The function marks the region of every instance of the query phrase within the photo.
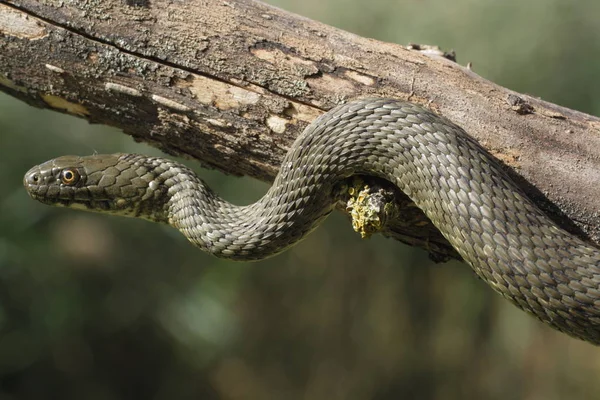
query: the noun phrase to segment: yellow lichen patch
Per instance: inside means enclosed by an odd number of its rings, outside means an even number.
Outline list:
[[[0,34],[21,38],[22,39],[37,40],[47,36],[48,34],[46,30],[42,25],[41,21],[13,8],[0,4]]]
[[[352,221],[352,226],[355,231],[360,234],[362,238],[368,238],[373,234],[382,231],[385,223],[382,219],[392,213],[392,206],[389,202],[383,204],[379,201],[373,201],[371,188],[367,185],[359,178],[355,178],[347,190],[350,197],[345,208],[350,214]]]
[[[85,116],[89,115],[89,111],[81,104],[71,102],[61,97],[49,94],[44,94],[40,96],[49,106],[55,109],[63,110],[71,114],[79,116]]]
[[[27,89],[26,87],[15,84],[13,81],[2,75],[0,75],[0,85],[19,92],[23,93],[27,93]]]

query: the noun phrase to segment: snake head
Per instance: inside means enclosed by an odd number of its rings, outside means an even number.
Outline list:
[[[164,220],[162,213],[166,189],[160,182],[156,166],[145,163],[140,156],[125,154],[108,154],[110,155],[74,156],[64,156],[47,161],[30,169],[25,175],[23,181],[25,188],[32,198],[45,204],[125,216],[138,217],[160,222]]]

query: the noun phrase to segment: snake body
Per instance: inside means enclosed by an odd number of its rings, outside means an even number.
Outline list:
[[[277,253],[297,242],[316,226],[333,209],[338,197],[338,184],[355,174],[375,176],[388,180],[411,198],[480,277],[505,298],[558,330],[595,344],[600,344],[600,250],[563,230],[532,203],[510,179],[497,161],[457,125],[417,105],[392,99],[358,99],[334,108],[309,125],[291,147],[272,186],[260,200],[248,206],[235,206],[218,197],[187,167],[166,159],[127,154],[60,157],[33,168],[25,175],[24,184],[32,197],[44,203],[137,217],[167,223],[179,229],[194,245],[216,256],[240,260],[261,259]]]

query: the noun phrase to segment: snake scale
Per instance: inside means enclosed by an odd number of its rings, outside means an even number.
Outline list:
[[[600,250],[560,228],[528,199],[507,175],[498,162],[458,126],[418,105],[392,99],[378,98],[356,100],[337,106],[311,123],[297,139],[285,157],[274,183],[261,199],[249,206],[235,206],[218,197],[187,167],[167,159],[128,154],[59,157],[33,168],[25,175],[24,184],[31,197],[44,203],[141,218],[167,223],[180,230],[194,245],[216,256],[240,260],[261,259],[277,253],[294,244],[319,224],[334,208],[339,196],[338,185],[352,175],[369,175],[386,179],[410,197],[479,276],[501,295],[556,329],[595,344],[600,344]]]

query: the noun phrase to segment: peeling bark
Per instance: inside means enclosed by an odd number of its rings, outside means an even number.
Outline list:
[[[388,96],[420,103],[456,122],[507,165],[507,169],[530,196],[565,228],[600,243],[600,196],[596,185],[600,180],[600,119],[505,89],[424,47],[406,47],[365,38],[250,0],[206,0],[201,2],[133,1],[74,2],[21,0],[13,1],[0,0],[0,89],[35,106],[60,111],[119,128],[137,140],[151,143],[168,153],[199,159],[204,165],[238,175],[249,175],[262,180],[272,180],[289,145],[309,122],[338,103],[361,96]],[[436,231],[405,223],[391,228],[393,237],[427,248],[436,256],[456,256]],[[406,222],[423,219],[398,195]]]

